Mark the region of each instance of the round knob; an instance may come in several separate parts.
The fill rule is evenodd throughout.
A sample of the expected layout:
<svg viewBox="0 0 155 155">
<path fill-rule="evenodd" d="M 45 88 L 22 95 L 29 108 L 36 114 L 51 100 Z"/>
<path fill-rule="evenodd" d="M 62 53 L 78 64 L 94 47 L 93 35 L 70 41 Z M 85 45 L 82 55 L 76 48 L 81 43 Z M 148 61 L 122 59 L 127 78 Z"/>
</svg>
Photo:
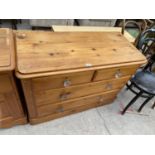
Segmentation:
<svg viewBox="0 0 155 155">
<path fill-rule="evenodd" d="M 17 36 L 19 39 L 24 39 L 26 36 L 26 34 L 24 33 L 18 33 Z"/>
<path fill-rule="evenodd" d="M 121 77 L 122 75 L 121 71 L 119 70 L 121 69 L 117 70 L 115 74 L 115 78 L 117 78 L 117 79 Z"/>
<path fill-rule="evenodd" d="M 69 92 L 67 93 L 61 94 L 60 97 L 61 100 L 65 100 L 68 99 L 68 98 L 71 93 Z"/>
<path fill-rule="evenodd" d="M 112 85 L 113 84 L 109 83 L 107 84 L 106 85 L 106 89 L 111 90 L 112 89 Z"/>
<path fill-rule="evenodd" d="M 99 96 L 98 99 L 98 105 L 101 105 L 104 101 L 104 97 L 103 96 Z"/>
<path fill-rule="evenodd" d="M 105 100 L 101 97 L 99 101 L 101 103 Z"/>
<path fill-rule="evenodd" d="M 58 112 L 64 112 L 64 108 L 62 107 L 61 106 L 58 110 Z"/>
<path fill-rule="evenodd" d="M 67 79 L 65 79 L 64 82 L 64 87 L 67 87 L 71 85 L 71 81 Z"/>
</svg>

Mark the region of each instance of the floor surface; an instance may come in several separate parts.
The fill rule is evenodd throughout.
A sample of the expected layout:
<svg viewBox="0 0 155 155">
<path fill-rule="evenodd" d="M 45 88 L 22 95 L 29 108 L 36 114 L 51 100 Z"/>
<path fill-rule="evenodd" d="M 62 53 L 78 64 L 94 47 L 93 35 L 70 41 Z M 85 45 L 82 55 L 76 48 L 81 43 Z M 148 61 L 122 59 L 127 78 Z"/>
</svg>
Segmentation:
<svg viewBox="0 0 155 155">
<path fill-rule="evenodd" d="M 127 134 L 129 135 L 134 134 L 138 135 L 142 134 L 149 135 L 155 134 L 155 110 L 154 110 L 150 108 L 154 101 L 150 101 L 143 110 L 140 114 L 136 112 L 136 110 L 143 100 L 141 99 L 136 102 L 129 110 L 124 116 L 120 115 L 120 111 L 129 101 L 133 96 L 133 94 L 129 91 L 124 90 L 126 89 L 122 89 L 122 90 L 118 95 L 117 99 L 112 103 L 111 104 L 96 108 L 79 113 L 68 116 L 40 124 L 31 126 L 31 125 L 16 126 L 12 128 L 8 129 L 0 129 L 0 134 L 3 135 L 3 134 L 8 135 L 18 135 L 16 134 L 25 135 L 44 135 L 48 134 L 55 135 L 80 135 L 78 134 L 87 135 L 100 135 L 98 134 L 107 135 L 122 135 Z"/>
</svg>

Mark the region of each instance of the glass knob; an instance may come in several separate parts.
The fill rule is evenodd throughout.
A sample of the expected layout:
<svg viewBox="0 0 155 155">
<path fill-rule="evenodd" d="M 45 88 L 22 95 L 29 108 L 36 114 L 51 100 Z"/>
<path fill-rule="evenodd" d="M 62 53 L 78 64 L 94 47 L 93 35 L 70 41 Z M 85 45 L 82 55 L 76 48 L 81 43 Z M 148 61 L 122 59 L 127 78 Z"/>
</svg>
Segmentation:
<svg viewBox="0 0 155 155">
<path fill-rule="evenodd" d="M 65 79 L 64 82 L 64 87 L 67 87 L 71 85 L 71 81 L 67 79 Z"/>
<path fill-rule="evenodd" d="M 113 84 L 109 83 L 107 84 L 106 85 L 106 89 L 111 90 L 112 89 L 112 85 Z"/>
<path fill-rule="evenodd" d="M 121 71 L 120 70 L 120 69 L 116 71 L 115 76 L 116 79 L 120 78 L 122 75 Z"/>
<path fill-rule="evenodd" d="M 60 108 L 59 108 L 58 112 L 64 112 L 64 108 L 62 107 Z"/>
<path fill-rule="evenodd" d="M 68 99 L 68 98 L 71 93 L 63 93 L 65 94 L 61 94 L 60 97 L 61 100 L 65 100 Z"/>
</svg>

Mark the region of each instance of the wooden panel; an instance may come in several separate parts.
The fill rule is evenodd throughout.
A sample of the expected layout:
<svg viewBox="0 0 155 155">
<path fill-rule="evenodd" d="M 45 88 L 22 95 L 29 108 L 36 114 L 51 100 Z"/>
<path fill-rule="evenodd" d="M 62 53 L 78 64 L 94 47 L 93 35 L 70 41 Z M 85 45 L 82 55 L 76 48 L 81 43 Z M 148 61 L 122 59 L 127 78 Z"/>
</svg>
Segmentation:
<svg viewBox="0 0 155 155">
<path fill-rule="evenodd" d="M 4 97 L 3 94 L 0 94 L 0 101 L 4 101 Z"/>
<path fill-rule="evenodd" d="M 13 34 L 12 30 L 10 30 L 6 28 L 0 28 L 0 71 L 4 71 L 13 70 L 15 65 L 13 64 L 15 64 L 14 55 L 15 54 L 14 51 L 14 47 Z"/>
<path fill-rule="evenodd" d="M 10 117 L 5 117 L 4 119 L 0 119 L 0 128 L 9 128 L 15 125 L 23 125 L 27 123 L 27 118 L 26 117 L 22 117 L 18 119 L 13 119 L 15 118 L 8 116 Z"/>
<path fill-rule="evenodd" d="M 104 69 L 96 71 L 96 73 L 94 77 L 93 81 L 98 81 L 103 80 L 116 78 L 117 79 L 125 76 L 132 75 L 134 74 L 139 66 L 140 65 L 136 65 L 134 66 L 118 67 L 108 69 Z"/>
<path fill-rule="evenodd" d="M 27 121 L 26 117 L 25 117 L 21 103 L 19 99 L 19 98 L 15 82 L 13 75 L 13 71 L 11 71 L 15 69 L 15 54 L 14 41 L 13 34 L 12 30 L 4 28 L 0 29 L 0 128 L 6 127 L 10 127 L 13 125 L 26 123 Z"/>
<path fill-rule="evenodd" d="M 8 37 L 9 37 L 8 32 L 9 34 L 9 30 L 5 29 L 0 29 L 0 67 L 9 66 L 11 61 L 10 58 L 10 53 L 9 49 L 10 51 L 9 43 L 10 41 Z"/>
<path fill-rule="evenodd" d="M 99 26 L 101 27 L 93 26 L 64 26 L 52 25 L 52 30 L 55 32 L 120 32 L 121 34 L 122 28 L 120 27 L 103 27 Z M 124 34 L 124 35 L 127 40 L 132 43 L 134 43 L 135 39 L 134 37 L 130 35 L 126 30 Z"/>
<path fill-rule="evenodd" d="M 54 32 L 121 32 L 121 27 L 110 27 L 94 26 L 64 26 L 52 25 L 52 28 Z"/>
<path fill-rule="evenodd" d="M 17 97 L 14 92 L 8 92 L 10 93 L 5 93 L 5 100 L 9 108 L 10 114 L 14 119 L 21 118 L 19 117 L 24 117 L 24 114 L 21 103 L 17 100 Z"/>
<path fill-rule="evenodd" d="M 22 80 L 21 83 L 22 83 L 22 87 L 24 92 L 25 99 L 27 104 L 28 111 L 28 115 L 32 117 L 31 118 L 38 116 L 37 115 L 35 104 L 33 93 L 32 84 L 31 80 Z"/>
<path fill-rule="evenodd" d="M 138 62 L 136 63 L 142 64 L 146 62 L 146 58 L 131 44 L 119 33 L 115 32 L 78 32 L 80 33 L 72 32 L 55 32 L 33 31 L 19 31 L 16 33 L 17 47 L 17 71 L 23 75 L 22 78 L 29 73 L 29 77 L 33 76 L 33 74 L 38 73 L 51 72 L 56 74 L 61 71 L 62 74 L 64 71 L 69 70 L 83 69 L 99 67 L 104 66 L 120 64 Z"/>
<path fill-rule="evenodd" d="M 10 77 L 9 78 L 8 74 L 0 74 L 0 93 L 3 93 L 11 91 L 12 89 Z"/>
<path fill-rule="evenodd" d="M 0 94 L 0 120 L 6 117 L 9 117 L 10 116 L 9 109 L 8 105 L 7 104 L 3 95 L 4 94 Z"/>
<path fill-rule="evenodd" d="M 8 117 L 4 117 L 2 118 L 1 116 L 0 121 L 0 128 L 8 128 L 13 126 L 14 122 L 14 121 L 13 117 L 9 116 Z"/>
<path fill-rule="evenodd" d="M 1 94 L 0 95 L 0 128 L 8 128 L 14 126 L 12 125 L 25 124 L 27 123 L 27 119 L 22 110 L 21 106 L 18 102 L 14 93 L 15 92 L 9 92 L 11 93 Z"/>
<path fill-rule="evenodd" d="M 33 90 L 36 91 L 51 89 L 57 88 L 61 88 L 70 86 L 79 84 L 91 82 L 92 76 L 93 78 L 93 74 L 94 72 L 92 71 L 87 71 L 89 72 L 84 72 L 76 73 L 61 75 L 45 77 L 40 78 L 36 78 L 32 79 L 33 86 Z"/>
<path fill-rule="evenodd" d="M 70 87 L 66 88 L 51 90 L 35 92 L 34 94 L 35 100 L 37 105 L 50 104 L 67 100 L 84 96 L 90 95 L 96 93 L 103 92 L 115 89 L 119 89 L 122 88 L 125 83 L 126 83 L 130 76 L 129 76 L 119 79 L 107 80 L 99 82 L 97 82 L 86 84 L 75 86 Z"/>
<path fill-rule="evenodd" d="M 0 74 L 0 128 L 5 128 L 10 127 L 14 125 L 21 124 L 25 124 L 27 121 L 26 117 L 24 113 L 23 108 L 18 95 L 17 90 L 14 79 L 11 73 L 7 73 L 3 74 Z"/>
<path fill-rule="evenodd" d="M 116 90 L 108 92 L 105 93 L 97 94 L 86 97 L 79 98 L 71 101 L 56 103 L 58 104 L 51 104 L 43 106 L 37 108 L 39 118 L 41 116 L 43 116 L 56 113 L 61 113 L 65 111 L 76 109 L 78 107 L 84 106 L 88 104 L 91 104 L 96 103 L 96 106 L 101 105 L 108 103 L 107 101 L 110 99 L 114 99 L 115 98 L 118 91 L 119 90 Z"/>
</svg>

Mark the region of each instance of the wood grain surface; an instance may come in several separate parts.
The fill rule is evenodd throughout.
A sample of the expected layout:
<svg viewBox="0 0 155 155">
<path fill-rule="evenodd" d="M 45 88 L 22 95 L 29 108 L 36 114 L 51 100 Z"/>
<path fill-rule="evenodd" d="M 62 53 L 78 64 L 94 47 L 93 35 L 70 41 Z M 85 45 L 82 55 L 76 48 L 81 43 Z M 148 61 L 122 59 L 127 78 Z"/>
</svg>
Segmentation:
<svg viewBox="0 0 155 155">
<path fill-rule="evenodd" d="M 13 70 L 15 67 L 15 52 L 14 45 L 13 34 L 12 30 L 5 28 L 0 28 L 0 72 L 3 71 Z"/>
<path fill-rule="evenodd" d="M 55 32 L 117 32 L 121 33 L 122 29 L 121 27 L 104 27 L 98 26 L 100 27 L 96 26 L 70 26 L 66 25 L 68 26 L 56 25 L 52 25 L 52 30 Z M 130 43 L 134 43 L 135 39 L 134 37 L 130 35 L 127 31 L 124 32 L 124 36 Z"/>
<path fill-rule="evenodd" d="M 11 29 L 4 28 L 0 28 L 0 128 L 6 128 L 10 127 L 14 125 L 27 123 L 27 118 L 24 112 L 22 104 L 19 97 L 19 92 L 17 91 L 17 87 L 16 82 L 14 77 L 15 61 L 15 54 L 14 37 L 13 33 Z"/>
<path fill-rule="evenodd" d="M 21 74 L 21 78 L 24 78 L 24 75 L 28 75 L 30 77 L 37 73 L 51 73 L 55 74 L 62 73 L 66 71 L 78 70 L 87 70 L 87 68 L 91 68 L 96 69 L 99 67 L 108 67 L 108 65 L 115 65 L 129 63 L 135 63 L 142 64 L 146 62 L 146 60 L 144 56 L 118 32 L 77 32 L 79 33 L 73 32 L 53 32 L 31 31 L 18 31 L 16 34 L 17 58 L 17 72 Z"/>
<path fill-rule="evenodd" d="M 11 127 L 14 125 L 22 124 L 26 124 L 27 123 L 27 119 L 25 114 L 23 108 L 22 104 L 19 98 L 19 94 L 17 90 L 17 87 L 14 80 L 13 75 L 14 74 L 7 72 L 9 73 L 1 73 L 0 76 L 0 128 L 6 128 Z"/>
</svg>

